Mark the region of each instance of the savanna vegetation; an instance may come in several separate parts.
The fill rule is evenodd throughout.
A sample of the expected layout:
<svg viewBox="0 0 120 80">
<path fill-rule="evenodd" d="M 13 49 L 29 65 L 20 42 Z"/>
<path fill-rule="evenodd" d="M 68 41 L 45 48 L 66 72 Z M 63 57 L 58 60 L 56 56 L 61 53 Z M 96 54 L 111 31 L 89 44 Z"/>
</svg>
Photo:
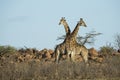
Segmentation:
<svg viewBox="0 0 120 80">
<path fill-rule="evenodd" d="M 118 36 L 120 35 L 117 35 L 117 38 L 115 38 L 115 46 L 117 46 L 117 48 L 109 44 L 103 46 L 102 45 L 98 51 L 96 49 L 96 51 L 92 51 L 89 56 L 89 65 L 84 64 L 84 63 L 81 57 L 78 57 L 76 62 L 71 62 L 66 59 L 66 55 L 63 55 L 61 60 L 59 64 L 56 64 L 54 61 L 55 57 L 54 56 L 54 50 L 48 49 L 37 50 L 36 48 L 30 48 L 24 47 L 26 48 L 17 49 L 11 46 L 0 46 L 0 80 L 79 80 L 83 79 L 88 80 L 86 79 L 95 80 L 119 80 L 120 78 L 120 54 L 118 50 L 119 46 L 120 39 Z M 96 55 L 93 59 L 94 54 L 91 53 L 94 52 L 95 52 L 97 51 L 97 56 Z"/>
</svg>

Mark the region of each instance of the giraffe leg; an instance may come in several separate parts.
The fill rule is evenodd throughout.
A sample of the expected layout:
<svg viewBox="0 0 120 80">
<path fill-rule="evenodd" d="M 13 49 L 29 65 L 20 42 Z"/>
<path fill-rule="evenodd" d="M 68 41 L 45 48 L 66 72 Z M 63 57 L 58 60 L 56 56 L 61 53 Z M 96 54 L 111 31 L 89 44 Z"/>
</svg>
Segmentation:
<svg viewBox="0 0 120 80">
<path fill-rule="evenodd" d="M 75 54 L 72 50 L 71 54 L 71 58 L 74 63 L 75 61 Z"/>
<path fill-rule="evenodd" d="M 67 57 L 68 57 L 68 61 L 70 61 L 70 54 L 71 56 L 70 52 L 68 52 Z"/>
<path fill-rule="evenodd" d="M 55 54 L 56 54 L 55 59 L 56 62 L 59 63 L 60 53 L 60 51 L 58 49 Z"/>
<path fill-rule="evenodd" d="M 83 50 L 81 54 L 83 58 L 85 63 L 89 62 L 88 61 L 88 51 L 86 49 L 84 52 Z"/>
</svg>

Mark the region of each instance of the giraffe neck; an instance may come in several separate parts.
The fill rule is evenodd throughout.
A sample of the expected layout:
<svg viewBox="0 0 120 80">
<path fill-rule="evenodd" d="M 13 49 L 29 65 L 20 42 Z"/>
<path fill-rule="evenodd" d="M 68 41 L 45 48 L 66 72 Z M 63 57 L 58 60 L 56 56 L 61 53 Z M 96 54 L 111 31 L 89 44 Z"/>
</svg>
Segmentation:
<svg viewBox="0 0 120 80">
<path fill-rule="evenodd" d="M 80 27 L 79 23 L 78 23 L 75 28 L 71 34 L 71 37 L 75 39 L 76 39 L 78 32 L 78 31 Z"/>
<path fill-rule="evenodd" d="M 69 36 L 71 32 L 69 27 L 66 21 L 64 24 L 63 23 L 66 33 L 66 37 L 68 34 Z"/>
</svg>

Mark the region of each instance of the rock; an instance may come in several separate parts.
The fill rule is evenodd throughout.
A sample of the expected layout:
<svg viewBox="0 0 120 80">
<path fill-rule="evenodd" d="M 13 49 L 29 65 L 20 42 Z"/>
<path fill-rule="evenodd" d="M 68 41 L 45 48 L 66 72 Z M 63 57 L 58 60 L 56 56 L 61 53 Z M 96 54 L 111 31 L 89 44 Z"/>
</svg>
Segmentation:
<svg viewBox="0 0 120 80">
<path fill-rule="evenodd" d="M 89 48 L 91 49 L 88 49 L 89 55 L 91 57 L 97 57 L 98 56 L 98 52 L 93 48 Z"/>
</svg>

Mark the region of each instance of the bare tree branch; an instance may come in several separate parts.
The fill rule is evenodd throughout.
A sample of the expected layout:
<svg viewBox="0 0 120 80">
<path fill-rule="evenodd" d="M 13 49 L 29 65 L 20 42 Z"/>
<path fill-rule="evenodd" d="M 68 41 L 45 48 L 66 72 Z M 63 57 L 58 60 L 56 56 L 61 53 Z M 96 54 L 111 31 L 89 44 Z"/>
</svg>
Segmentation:
<svg viewBox="0 0 120 80">
<path fill-rule="evenodd" d="M 97 36 L 102 34 L 103 33 L 98 33 L 95 31 L 90 31 L 88 34 L 87 32 L 85 36 L 82 36 L 78 35 L 77 40 L 77 42 L 81 45 L 90 44 L 94 44 L 95 39 L 93 39 Z M 65 39 L 66 35 L 64 35 L 62 36 L 57 38 L 57 40 L 61 40 Z"/>
<path fill-rule="evenodd" d="M 115 35 L 115 47 L 119 49 L 120 49 L 120 33 L 119 33 Z"/>
<path fill-rule="evenodd" d="M 62 36 L 57 38 L 56 40 L 64 40 L 66 36 L 67 35 L 62 35 Z"/>
<path fill-rule="evenodd" d="M 84 40 L 80 41 L 82 40 L 78 40 L 78 43 L 82 45 L 85 45 L 86 43 L 89 44 L 94 44 L 95 39 L 93 39 L 97 36 L 102 34 L 103 33 L 98 33 L 95 31 L 90 31 L 88 34 L 87 32 L 85 37 L 82 37 L 80 38 Z M 78 39 L 79 39 L 79 38 L 78 37 Z"/>
</svg>

